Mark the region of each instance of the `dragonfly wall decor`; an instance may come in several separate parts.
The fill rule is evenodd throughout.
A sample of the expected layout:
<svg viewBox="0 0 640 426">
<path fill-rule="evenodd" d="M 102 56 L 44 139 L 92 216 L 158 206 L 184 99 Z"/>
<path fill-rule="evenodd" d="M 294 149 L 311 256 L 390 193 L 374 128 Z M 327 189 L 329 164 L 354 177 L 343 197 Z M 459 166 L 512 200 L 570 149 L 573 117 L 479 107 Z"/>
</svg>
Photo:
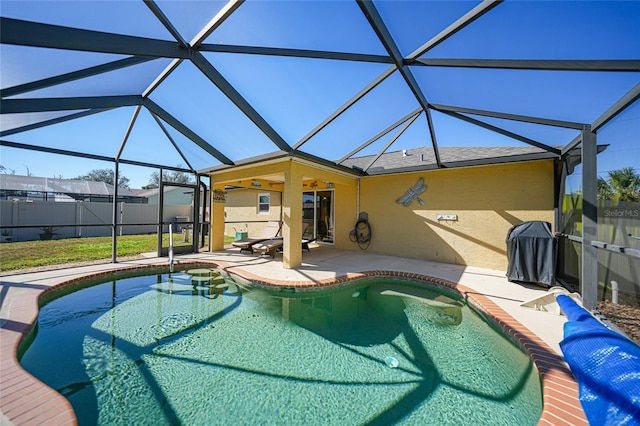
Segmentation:
<svg viewBox="0 0 640 426">
<path fill-rule="evenodd" d="M 407 190 L 406 194 L 397 199 L 396 202 L 405 206 L 409 206 L 415 198 L 418 202 L 418 203 L 424 206 L 425 204 L 423 200 L 418 195 L 422 193 L 428 188 L 424 183 L 423 178 L 419 178 L 416 184 L 412 187 Z"/>
</svg>

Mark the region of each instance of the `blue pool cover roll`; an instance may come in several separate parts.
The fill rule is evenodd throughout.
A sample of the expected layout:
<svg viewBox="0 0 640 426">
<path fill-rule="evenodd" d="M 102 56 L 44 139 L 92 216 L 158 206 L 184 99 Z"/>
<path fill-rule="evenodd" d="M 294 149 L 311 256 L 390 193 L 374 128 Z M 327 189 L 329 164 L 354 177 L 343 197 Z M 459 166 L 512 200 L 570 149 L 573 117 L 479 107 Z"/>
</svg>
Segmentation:
<svg viewBox="0 0 640 426">
<path fill-rule="evenodd" d="M 640 426 L 640 347 L 631 340 L 608 328 L 598 321 L 587 311 L 566 295 L 560 295 L 555 299 L 568 320 L 564 327 L 564 339 L 560 344 L 561 349 L 579 386 L 579 398 L 590 424 L 595 425 L 629 425 Z"/>
</svg>

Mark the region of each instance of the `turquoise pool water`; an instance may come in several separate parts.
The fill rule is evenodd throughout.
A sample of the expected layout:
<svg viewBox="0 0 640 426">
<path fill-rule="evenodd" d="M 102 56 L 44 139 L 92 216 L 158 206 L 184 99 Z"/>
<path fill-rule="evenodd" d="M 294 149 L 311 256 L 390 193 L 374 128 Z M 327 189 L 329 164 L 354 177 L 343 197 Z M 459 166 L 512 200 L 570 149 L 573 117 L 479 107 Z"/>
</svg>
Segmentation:
<svg viewBox="0 0 640 426">
<path fill-rule="evenodd" d="M 393 280 L 372 280 L 336 290 L 293 294 L 246 290 L 229 281 L 223 286 L 194 285 L 187 273 L 174 273 L 170 279 L 168 274 L 122 278 L 89 287 L 51 301 L 40 310 L 35 337 L 21 359 L 23 367 L 68 398 L 73 405 L 81 425 L 100 424 L 268 425 L 447 424 L 535 425 L 543 407 L 538 373 L 524 354 L 465 305 L 438 292 L 425 290 Z"/>
</svg>

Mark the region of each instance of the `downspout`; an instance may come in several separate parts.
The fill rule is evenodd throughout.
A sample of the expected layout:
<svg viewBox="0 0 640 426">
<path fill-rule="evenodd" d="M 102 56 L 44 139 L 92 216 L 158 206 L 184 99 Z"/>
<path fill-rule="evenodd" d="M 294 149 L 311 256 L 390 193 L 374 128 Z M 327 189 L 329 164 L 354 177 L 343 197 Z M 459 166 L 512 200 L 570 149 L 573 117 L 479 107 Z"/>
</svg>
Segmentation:
<svg viewBox="0 0 640 426">
<path fill-rule="evenodd" d="M 279 220 L 282 225 L 283 221 L 283 191 L 278 191 L 280 195 L 280 216 Z M 280 231 L 282 237 L 282 227 Z"/>
<path fill-rule="evenodd" d="M 360 210 L 360 177 L 358 177 L 357 182 L 357 217 L 359 216 Z"/>
<path fill-rule="evenodd" d="M 557 242 L 556 260 L 555 273 L 556 281 L 560 281 L 562 285 L 566 286 L 565 278 L 567 275 L 564 262 L 560 260 L 565 258 L 565 253 L 568 248 L 569 244 L 566 234 L 570 233 L 566 228 L 565 218 L 563 209 L 566 186 L 566 178 L 568 174 L 567 157 L 562 155 L 559 159 L 554 160 L 554 232 L 563 235 L 558 237 Z"/>
<path fill-rule="evenodd" d="M 562 220 L 563 220 L 562 213 L 562 201 L 564 193 L 563 174 L 563 165 L 564 161 L 562 158 L 558 159 L 554 159 L 554 232 L 558 233 L 562 232 L 563 225 Z"/>
</svg>

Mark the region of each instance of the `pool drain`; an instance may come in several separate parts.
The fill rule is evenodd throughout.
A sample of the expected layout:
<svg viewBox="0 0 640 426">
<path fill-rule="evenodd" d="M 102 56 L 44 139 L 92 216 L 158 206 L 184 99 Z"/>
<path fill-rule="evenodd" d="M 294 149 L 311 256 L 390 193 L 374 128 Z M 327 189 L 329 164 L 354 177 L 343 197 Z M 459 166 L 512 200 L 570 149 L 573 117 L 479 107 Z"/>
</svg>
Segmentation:
<svg viewBox="0 0 640 426">
<path fill-rule="evenodd" d="M 388 356 L 390 357 L 386 357 L 384 361 L 389 368 L 397 368 L 399 364 L 399 361 L 394 357 Z"/>
</svg>

